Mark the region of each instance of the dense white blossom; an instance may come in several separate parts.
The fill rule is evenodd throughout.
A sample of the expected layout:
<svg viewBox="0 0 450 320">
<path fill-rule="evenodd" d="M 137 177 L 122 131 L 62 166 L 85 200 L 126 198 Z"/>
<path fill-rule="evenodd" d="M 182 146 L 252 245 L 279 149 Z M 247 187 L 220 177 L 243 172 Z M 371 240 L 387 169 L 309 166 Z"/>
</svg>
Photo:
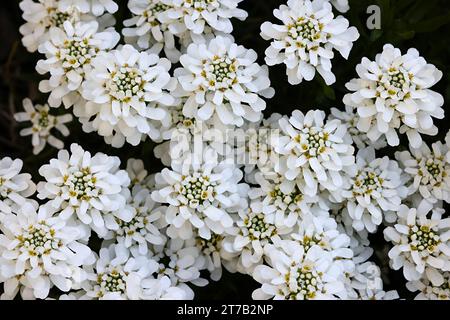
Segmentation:
<svg viewBox="0 0 450 320">
<path fill-rule="evenodd" d="M 130 197 L 128 198 L 125 210 L 132 211 L 132 220 L 126 221 L 119 218 L 122 208 L 112 215 L 105 216 L 107 229 L 114 231 L 104 237 L 107 239 L 114 239 L 122 244 L 127 248 L 136 245 L 139 247 L 139 253 L 143 255 L 147 254 L 148 250 L 148 244 L 160 245 L 165 242 L 165 236 L 161 234 L 156 223 L 165 213 L 165 207 L 156 206 L 150 195 L 150 190 L 138 186 L 134 186 Z"/>
<path fill-rule="evenodd" d="M 38 1 L 28 0 L 22 0 L 19 5 L 23 13 L 22 18 L 27 22 L 21 26 L 19 30 L 22 35 L 22 42 L 29 52 L 35 52 L 39 46 L 50 39 L 50 30 L 54 27 L 62 27 L 65 21 L 69 21 L 73 24 L 80 21 L 91 21 L 95 19 L 93 16 L 82 12 L 75 6 L 70 5 L 61 10 L 59 7 L 59 0 L 42 0 Z"/>
<path fill-rule="evenodd" d="M 312 246 L 306 253 L 304 247 L 293 241 L 285 240 L 277 247 L 273 245 L 266 246 L 265 250 L 268 257 L 268 265 L 258 265 L 253 272 L 253 276 L 255 280 L 262 284 L 261 288 L 255 290 L 251 296 L 255 299 L 266 299 L 273 298 L 279 300 L 302 300 L 346 298 L 346 291 L 342 280 L 344 276 L 344 269 L 342 265 L 338 260 L 334 260 L 331 254 L 326 252 L 318 246 Z"/>
<path fill-rule="evenodd" d="M 88 225 L 101 236 L 106 234 L 109 221 L 117 217 L 127 222 L 131 221 L 134 215 L 134 211 L 124 206 L 129 195 L 128 187 L 130 180 L 125 170 L 119 170 L 120 158 L 108 156 L 102 153 L 92 154 L 76 144 L 71 144 L 70 153 L 66 150 L 61 150 L 56 159 L 51 159 L 49 164 L 44 165 L 39 169 L 39 173 L 46 180 L 38 183 L 38 198 L 43 199 L 50 199 L 49 204 L 53 207 L 62 210 L 59 216 L 65 220 L 75 215 L 81 223 Z"/>
<path fill-rule="evenodd" d="M 39 60 L 36 66 L 36 70 L 41 74 L 50 73 L 50 79 L 41 81 L 39 85 L 40 91 L 46 93 L 50 92 L 48 101 L 51 107 L 59 107 L 62 101 L 67 108 L 78 102 L 82 105 L 78 108 L 84 108 L 84 102 L 80 101 L 80 95 L 78 91 L 86 76 L 91 72 L 93 59 L 101 52 L 109 50 L 115 47 L 119 40 L 120 36 L 113 28 L 109 28 L 99 33 L 99 26 L 96 21 L 71 23 L 67 21 L 59 28 L 53 28 L 49 31 L 50 39 L 39 46 L 39 52 L 45 55 L 47 59 Z M 75 110 L 79 114 L 83 111 Z"/>
<path fill-rule="evenodd" d="M 443 200 L 450 203 L 450 160 L 447 156 L 449 150 L 448 146 L 438 141 L 432 144 L 430 149 L 425 142 L 417 149 L 411 148 L 410 152 L 406 151 L 396 152 L 395 156 L 398 161 L 409 178 L 407 185 L 410 193 L 418 192 L 423 198 L 430 202 L 435 203 L 439 200 Z"/>
<path fill-rule="evenodd" d="M 207 147 L 199 157 L 195 154 L 181 163 L 176 162 L 172 163 L 172 170 L 166 168 L 156 175 L 156 190 L 151 194 L 154 201 L 169 204 L 165 216 L 166 221 L 169 225 L 166 233 L 173 238 L 189 239 L 193 237 L 194 230 L 198 230 L 199 236 L 205 239 L 210 239 L 212 234 L 221 234 L 234 225 L 229 213 L 247 205 L 244 196 L 248 188 L 247 184 L 238 184 L 243 175 L 232 161 L 219 161 L 217 153 Z"/>
<path fill-rule="evenodd" d="M 377 141 L 381 136 L 385 135 L 389 145 L 394 146 L 399 145 L 399 134 L 406 133 L 410 144 L 415 148 L 419 148 L 422 142 L 421 134 L 436 135 L 438 131 L 437 127 L 433 124 L 433 118 L 443 119 L 444 111 L 441 107 L 444 103 L 443 98 L 440 94 L 429 89 L 441 79 L 442 73 L 434 65 L 428 64 L 416 49 L 409 49 L 406 54 L 402 55 L 401 51 L 388 44 L 383 47 L 383 51 L 375 57 L 375 62 L 364 57 L 356 69 L 359 78 L 354 79 L 346 84 L 347 89 L 353 92 L 344 97 L 344 104 L 356 107 L 359 117 L 357 128 L 366 133 L 371 141 Z"/>
<path fill-rule="evenodd" d="M 325 120 L 325 113 L 320 110 L 311 110 L 304 114 L 298 110 L 294 110 L 290 118 L 283 117 L 278 123 L 282 131 L 281 136 L 274 141 L 275 151 L 282 155 L 285 159 L 285 168 L 278 168 L 288 180 L 301 179 L 304 186 L 303 192 L 311 196 L 315 196 L 320 186 L 332 192 L 337 190 L 343 186 L 344 180 L 342 173 L 353 166 L 355 160 L 353 155 L 354 149 L 350 142 L 344 137 L 348 134 L 345 126 L 338 120 Z"/>
<path fill-rule="evenodd" d="M 427 202 L 422 202 L 418 207 L 409 209 L 407 206 L 403 205 L 399 208 L 397 223 L 392 227 L 387 227 L 384 231 L 385 239 L 394 245 L 389 252 L 390 264 L 395 271 L 403 267 L 403 273 L 406 279 L 412 281 L 419 280 L 424 273 L 433 282 L 437 279 L 441 279 L 440 271 L 450 271 L 450 218 L 442 218 L 444 210 L 440 208 L 434 208 Z"/>
<path fill-rule="evenodd" d="M 376 231 L 377 226 L 385 220 L 392 223 L 396 220 L 396 213 L 401 204 L 402 199 L 406 198 L 408 191 L 404 184 L 406 179 L 403 174 L 402 170 L 395 160 L 391 160 L 386 156 L 382 158 L 376 158 L 374 148 L 366 148 L 359 151 L 356 156 L 356 172 L 350 179 L 349 189 L 344 190 L 341 194 L 347 201 L 346 206 L 349 214 L 353 221 L 352 225 L 358 232 L 365 228 L 372 233 Z"/>
<path fill-rule="evenodd" d="M 256 64 L 257 55 L 255 51 L 236 44 L 229 38 L 219 36 L 205 43 L 198 44 L 194 43 L 188 46 L 187 53 L 180 57 L 180 61 L 183 67 L 175 69 L 174 76 L 178 79 L 179 85 L 173 95 L 186 97 L 183 108 L 183 115 L 205 121 L 211 118 L 216 113 L 219 119 L 225 124 L 230 124 L 242 127 L 244 119 L 254 122 L 260 120 L 262 111 L 266 108 L 266 104 L 262 97 L 271 98 L 275 92 L 270 86 L 267 67 Z"/>
<path fill-rule="evenodd" d="M 63 219 L 50 207 L 41 206 L 38 213 L 31 204 L 24 204 L 16 214 L 9 214 L 0 220 L 0 230 L 4 233 L 0 235 L 0 247 L 2 247 L 2 258 L 0 272 L 0 278 L 4 284 L 5 292 L 1 298 L 13 299 L 19 291 L 23 299 L 47 298 L 50 289 L 55 286 L 65 293 L 82 280 L 79 267 L 94 262 L 94 257 L 89 247 L 79 241 L 86 236 L 82 225 Z"/>
<path fill-rule="evenodd" d="M 139 48 L 148 49 L 152 52 L 158 54 L 164 49 L 165 56 L 174 63 L 178 61 L 181 53 L 176 46 L 176 42 L 173 31 L 169 29 L 170 22 L 174 24 L 175 20 L 168 17 L 168 10 L 173 7 L 169 0 L 129 0 L 128 5 L 133 17 L 124 21 L 125 28 L 121 30 L 129 43 L 134 38 Z"/>
<path fill-rule="evenodd" d="M 261 26 L 261 36 L 266 40 L 272 41 L 269 47 L 265 52 L 265 61 L 270 66 L 282 63 L 286 65 L 289 84 L 298 84 L 304 80 L 309 81 L 314 78 L 316 71 L 322 76 L 328 86 L 337 80 L 332 72 L 331 60 L 334 56 L 334 50 L 338 51 L 347 60 L 354 42 L 359 36 L 357 29 L 349 26 L 348 20 L 341 16 L 334 17 L 331 5 L 327 0 L 288 0 L 286 5 L 282 5 L 274 11 L 274 16 L 282 22 L 282 24 L 274 24 L 270 22 L 264 22 Z"/>
<path fill-rule="evenodd" d="M 115 147 L 122 147 L 126 141 L 133 145 L 137 145 L 148 136 L 153 139 L 159 139 L 160 134 L 158 128 L 160 122 L 166 115 L 166 110 L 159 105 L 166 106 L 172 104 L 175 100 L 165 91 L 170 81 L 170 76 L 168 72 L 171 66 L 170 61 L 164 58 L 160 58 L 156 55 L 138 51 L 130 45 L 125 45 L 118 49 L 100 54 L 92 61 L 92 69 L 86 76 L 86 80 L 82 85 L 82 95 L 87 101 L 81 121 L 86 132 L 96 131 L 105 138 L 105 141 Z"/>
</svg>

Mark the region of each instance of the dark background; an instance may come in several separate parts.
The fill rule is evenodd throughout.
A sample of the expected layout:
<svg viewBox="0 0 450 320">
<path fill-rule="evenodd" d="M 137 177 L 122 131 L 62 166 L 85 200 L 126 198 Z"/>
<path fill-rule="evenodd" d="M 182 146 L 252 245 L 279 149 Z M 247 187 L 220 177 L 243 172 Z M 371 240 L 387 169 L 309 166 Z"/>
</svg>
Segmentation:
<svg viewBox="0 0 450 320">
<path fill-rule="evenodd" d="M 343 59 L 337 52 L 332 62 L 337 82 L 328 88 L 318 75 L 313 81 L 294 86 L 288 84 L 284 65 L 270 67 L 270 79 L 276 91 L 275 97 L 269 100 L 265 112 L 266 116 L 274 112 L 289 114 L 294 108 L 304 111 L 317 108 L 327 111 L 332 107 L 342 108 L 342 96 L 347 93 L 344 84 L 356 76 L 355 67 L 364 55 L 373 61 L 375 55 L 381 51 L 384 44 L 391 43 L 405 52 L 409 47 L 415 47 L 428 62 L 433 64 L 444 73 L 442 80 L 433 89 L 442 94 L 447 104 L 450 97 L 450 63 L 449 59 L 450 49 L 450 0 L 350 0 L 350 10 L 343 15 L 350 21 L 350 25 L 357 27 L 361 37 L 354 44 L 348 60 Z M 23 22 L 17 0 L 5 0 L 0 2 L 0 157 L 21 158 L 24 162 L 24 171 L 32 174 L 36 183 L 41 179 L 37 171 L 39 167 L 57 154 L 57 150 L 48 146 L 37 156 L 33 155 L 30 137 L 20 137 L 18 131 L 28 123 L 16 124 L 13 118 L 13 114 L 22 110 L 22 98 L 29 97 L 35 103 L 45 103 L 47 96 L 38 91 L 38 81 L 43 78 L 35 71 L 35 64 L 42 57 L 37 53 L 28 53 L 22 45 L 18 29 Z M 273 16 L 272 11 L 286 0 L 245 0 L 239 5 L 249 13 L 249 17 L 244 21 L 233 20 L 234 28 L 233 34 L 237 43 L 257 51 L 260 64 L 264 64 L 264 51 L 270 44 L 259 36 L 261 24 L 265 21 L 279 22 Z M 161 164 L 153 155 L 154 144 L 149 139 L 135 148 L 127 144 L 122 149 L 115 149 L 104 143 L 103 139 L 94 133 L 88 134 L 83 133 L 76 119 L 69 126 L 71 133 L 64 141 L 67 147 L 73 142 L 78 143 L 91 152 L 101 152 L 119 156 L 124 164 L 129 157 L 141 158 L 150 172 L 157 172 L 162 168 Z M 194 288 L 196 299 L 250 299 L 251 293 L 258 285 L 249 276 L 225 273 L 221 280 L 204 288 Z M 372 259 L 383 269 L 386 290 L 397 289 L 403 299 L 415 296 L 406 290 L 402 273 L 390 270 L 388 266 L 387 248 L 381 232 L 371 236 L 371 246 L 377 251 Z M 381 8 L 381 30 L 367 30 L 366 21 L 369 16 L 366 12 L 366 8 L 374 3 Z M 122 21 L 129 17 L 126 0 L 115 0 L 121 8 L 116 14 L 118 32 L 122 27 Z M 449 121 L 445 119 L 436 121 L 439 128 L 438 137 L 424 137 L 430 143 L 444 138 L 450 126 Z M 394 151 L 406 148 L 407 142 L 403 139 L 400 147 L 384 149 L 380 154 L 392 155 Z M 52 112 L 66 112 L 63 108 Z M 448 113 L 445 103 L 444 110 Z"/>
</svg>

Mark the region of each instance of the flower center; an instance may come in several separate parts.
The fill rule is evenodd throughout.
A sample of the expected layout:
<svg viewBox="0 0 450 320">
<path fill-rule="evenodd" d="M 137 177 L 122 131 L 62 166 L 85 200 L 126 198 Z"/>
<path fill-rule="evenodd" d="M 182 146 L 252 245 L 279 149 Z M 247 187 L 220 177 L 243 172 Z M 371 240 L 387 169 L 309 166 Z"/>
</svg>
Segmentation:
<svg viewBox="0 0 450 320">
<path fill-rule="evenodd" d="M 189 118 L 183 115 L 182 110 L 182 108 L 175 108 L 170 111 L 172 122 L 177 128 L 184 128 L 182 127 L 189 129 L 193 127 L 195 123 L 195 118 Z"/>
<path fill-rule="evenodd" d="M 135 216 L 128 222 L 126 222 L 116 217 L 116 221 L 119 226 L 119 230 L 116 230 L 117 235 L 122 236 L 126 235 L 128 236 L 132 236 L 136 233 L 141 233 L 141 231 L 145 230 L 146 225 L 148 224 L 148 220 L 146 216 L 145 212 L 141 211 L 142 210 L 137 209 L 137 212 Z"/>
<path fill-rule="evenodd" d="M 121 294 L 125 293 L 126 288 L 126 284 L 125 279 L 128 274 L 121 270 L 114 268 L 108 273 L 102 273 L 98 274 L 97 279 L 97 283 L 102 288 L 101 292 L 107 291 L 108 292 L 120 292 Z"/>
<path fill-rule="evenodd" d="M 211 183 L 209 176 L 204 176 L 198 173 L 197 173 L 192 176 L 182 176 L 182 184 L 180 193 L 187 199 L 190 207 L 195 208 L 199 205 L 202 205 L 206 201 L 212 202 L 216 194 L 215 189 L 215 183 Z"/>
<path fill-rule="evenodd" d="M 422 251 L 426 250 L 430 253 L 434 251 L 436 247 L 440 242 L 440 237 L 436 232 L 435 228 L 431 228 L 428 226 L 420 226 L 414 225 L 416 226 L 410 227 L 409 236 L 409 243 L 412 250 Z"/>
<path fill-rule="evenodd" d="M 209 255 L 214 252 L 216 252 L 220 250 L 222 241 L 224 238 L 223 236 L 216 234 L 211 234 L 211 238 L 209 240 L 198 237 L 196 239 L 196 243 L 197 245 L 205 255 Z"/>
<path fill-rule="evenodd" d="M 51 26 L 60 27 L 62 27 L 65 21 L 71 20 L 70 19 L 70 14 L 66 12 L 61 12 L 56 9 L 49 9 L 50 12 L 54 11 L 53 12 L 50 17 L 50 20 Z"/>
<path fill-rule="evenodd" d="M 431 184 L 436 187 L 439 187 L 444 179 L 447 175 L 448 170 L 450 170 L 450 166 L 446 164 L 442 156 L 432 156 L 432 157 L 420 160 L 419 165 L 418 175 L 422 177 L 422 183 L 427 184 Z"/>
<path fill-rule="evenodd" d="M 49 115 L 47 111 L 43 110 L 37 113 L 38 118 L 37 119 L 37 128 L 34 130 L 39 131 L 48 127 L 49 127 L 50 123 Z"/>
<path fill-rule="evenodd" d="M 139 69 L 131 67 L 126 65 L 121 67 L 116 72 L 112 74 L 110 85 L 110 92 L 111 96 L 115 99 L 123 102 L 127 102 L 134 96 L 141 96 L 145 82 L 142 78 L 141 72 Z"/>
<path fill-rule="evenodd" d="M 404 89 L 408 89 L 410 86 L 410 80 L 408 74 L 406 77 L 404 71 L 400 70 L 396 67 L 390 67 L 388 70 L 384 71 L 384 74 L 379 76 L 379 79 L 377 83 L 377 90 L 379 95 L 383 92 L 387 93 L 390 97 L 395 99 L 401 101 L 409 96 L 409 92 L 404 93 Z"/>
<path fill-rule="evenodd" d="M 288 298 L 292 299 L 296 299 L 299 294 L 303 296 L 305 300 L 311 299 L 315 297 L 317 292 L 321 290 L 322 282 L 321 278 L 321 274 L 316 271 L 308 266 L 304 266 L 300 268 L 296 266 L 291 266 L 290 271 L 286 277 L 286 283 L 289 287 L 290 291 Z"/>
<path fill-rule="evenodd" d="M 65 184 L 69 187 L 70 196 L 75 197 L 80 200 L 89 200 L 92 195 L 92 191 L 95 189 L 96 177 L 92 175 L 89 167 L 87 167 L 75 172 L 69 176 L 65 176 L 64 179 Z"/>
<path fill-rule="evenodd" d="M 300 243 L 304 248 L 305 252 L 307 252 L 312 246 L 317 245 L 321 246 L 323 243 L 323 234 L 320 234 L 316 233 L 311 237 L 305 235 L 302 240 L 299 241 Z"/>
<path fill-rule="evenodd" d="M 216 0 L 184 0 L 184 1 L 183 5 L 186 7 L 192 7 L 201 12 L 207 8 L 209 4 L 216 4 L 217 7 Z"/>
<path fill-rule="evenodd" d="M 321 24 L 315 19 L 308 17 L 299 17 L 295 22 L 287 25 L 288 30 L 288 34 L 291 38 L 295 40 L 298 47 L 306 47 L 309 43 L 314 42 L 320 39 L 322 35 L 321 30 L 323 29 L 323 25 Z"/>
<path fill-rule="evenodd" d="M 157 15 L 162 12 L 166 11 L 171 8 L 173 7 L 160 2 L 158 3 L 151 3 L 149 8 L 142 14 L 147 18 L 147 22 L 153 26 L 156 26 L 160 24 L 160 22 L 157 18 Z"/>
<path fill-rule="evenodd" d="M 293 191 L 291 193 L 287 194 L 283 193 L 280 189 L 280 185 L 276 185 L 273 190 L 274 191 L 270 192 L 270 197 L 274 199 L 274 202 L 279 202 L 283 203 L 287 205 L 295 204 L 302 201 L 303 197 L 303 194 L 302 194 L 297 186 L 295 186 Z"/>
<path fill-rule="evenodd" d="M 63 59 L 63 66 L 66 72 L 80 67 L 86 64 L 90 63 L 91 59 L 95 56 L 98 49 L 90 47 L 88 38 L 81 40 L 66 40 L 63 48 L 60 53 Z"/>
<path fill-rule="evenodd" d="M 53 249 L 57 249 L 61 246 L 61 242 L 55 238 L 55 230 L 49 227 L 46 223 L 42 221 L 37 225 L 31 225 L 26 229 L 24 229 L 21 235 L 17 236 L 17 240 L 19 240 L 21 251 L 26 252 L 31 256 L 41 257 L 50 253 Z"/>
<path fill-rule="evenodd" d="M 216 56 L 211 60 L 207 60 L 203 62 L 203 68 L 202 75 L 208 82 L 210 89 L 215 89 L 224 90 L 230 87 L 237 82 L 236 70 L 237 68 L 237 59 L 231 59 L 226 55 L 223 57 Z"/>
<path fill-rule="evenodd" d="M 380 178 L 377 173 L 366 168 L 365 170 L 359 171 L 354 181 L 353 186 L 353 195 L 356 196 L 367 195 L 371 195 L 374 190 L 381 188 L 384 181 L 384 179 Z"/>
<path fill-rule="evenodd" d="M 255 213 L 251 212 L 244 220 L 244 223 L 249 233 L 248 237 L 252 240 L 260 240 L 269 238 L 276 234 L 276 227 L 272 224 L 265 221 L 265 215 L 262 213 Z"/>
<path fill-rule="evenodd" d="M 301 152 L 306 153 L 307 158 L 316 157 L 323 153 L 327 150 L 327 145 L 329 137 L 329 134 L 321 129 L 311 128 L 305 128 L 302 133 L 294 138 L 297 143 L 300 143 Z"/>
</svg>

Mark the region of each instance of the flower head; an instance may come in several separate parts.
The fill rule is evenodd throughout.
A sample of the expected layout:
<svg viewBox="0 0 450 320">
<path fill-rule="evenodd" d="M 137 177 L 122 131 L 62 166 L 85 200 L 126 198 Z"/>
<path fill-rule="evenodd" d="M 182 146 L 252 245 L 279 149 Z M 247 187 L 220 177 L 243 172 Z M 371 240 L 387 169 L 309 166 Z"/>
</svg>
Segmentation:
<svg viewBox="0 0 450 320">
<path fill-rule="evenodd" d="M 216 113 L 222 123 L 243 126 L 244 119 L 254 122 L 261 119 L 261 111 L 265 109 L 266 103 L 261 97 L 272 97 L 274 92 L 270 85 L 267 67 L 262 67 L 255 62 L 257 58 L 255 51 L 247 49 L 234 43 L 232 39 L 219 36 L 205 43 L 188 45 L 187 53 L 181 56 L 180 61 L 183 67 L 175 70 L 175 76 L 180 84 L 174 94 L 187 97 L 183 109 L 183 115 L 205 121 L 209 119 Z"/>
<path fill-rule="evenodd" d="M 437 208 L 432 210 L 432 206 L 427 202 L 423 202 L 416 208 L 410 209 L 403 204 L 398 211 L 398 220 L 394 227 L 387 227 L 384 231 L 385 240 L 392 242 L 394 246 L 389 252 L 390 264 L 393 269 L 397 270 L 403 267 L 403 273 L 406 279 L 412 281 L 419 280 L 424 273 L 431 274 L 450 270 L 450 218 L 442 218 L 443 209 Z M 431 210 L 431 217 L 428 215 Z"/>
<path fill-rule="evenodd" d="M 213 233 L 222 234 L 233 225 L 233 221 L 229 214 L 247 205 L 244 196 L 248 186 L 244 184 L 239 184 L 243 174 L 232 161 L 218 161 L 218 156 L 212 149 L 205 149 L 200 159 L 196 159 L 194 155 L 181 163 L 174 162 L 171 170 L 166 168 L 156 175 L 156 190 L 152 192 L 152 197 L 155 201 L 169 204 L 165 216 L 166 221 L 169 225 L 167 233 L 172 238 L 188 239 L 193 237 L 194 230 L 198 230 L 199 236 L 205 239 L 210 239 Z"/>
<path fill-rule="evenodd" d="M 69 130 L 65 124 L 72 121 L 73 118 L 71 114 L 66 114 L 57 116 L 50 114 L 50 109 L 48 105 L 33 105 L 30 99 L 23 99 L 23 106 L 26 112 L 20 112 L 15 114 L 14 117 L 19 122 L 29 121 L 32 123 L 32 127 L 20 130 L 20 135 L 25 136 L 32 135 L 33 154 L 39 154 L 45 147 L 47 143 L 58 149 L 62 149 L 65 146 L 63 142 L 52 134 L 52 130 L 60 132 L 64 136 L 69 136 Z"/>
<path fill-rule="evenodd" d="M 138 51 L 130 45 L 124 45 L 119 49 L 103 53 L 92 61 L 92 69 L 82 87 L 82 95 L 87 101 L 85 108 L 85 113 L 82 117 L 83 129 L 89 132 L 96 131 L 105 138 L 105 141 L 115 147 L 121 147 L 126 141 L 133 145 L 137 145 L 147 136 L 153 139 L 159 139 L 158 122 L 165 117 L 166 111 L 157 105 L 170 105 L 175 101 L 169 94 L 164 91 L 170 80 L 169 70 L 171 65 L 169 61 L 164 58 L 160 59 L 157 55 Z"/>
<path fill-rule="evenodd" d="M 334 56 L 334 49 L 347 59 L 353 44 L 359 36 L 357 29 L 349 26 L 348 20 L 341 16 L 334 17 L 331 5 L 328 1 L 320 0 L 288 0 L 287 5 L 282 5 L 274 11 L 275 17 L 282 21 L 281 25 L 265 22 L 261 26 L 261 36 L 266 40 L 272 40 L 270 47 L 265 51 L 266 56 L 265 61 L 270 66 L 282 63 L 286 64 L 289 84 L 298 84 L 304 80 L 309 81 L 313 79 L 317 70 L 329 86 L 337 80 L 331 70 L 331 60 Z"/>
<path fill-rule="evenodd" d="M 58 154 L 58 158 L 52 159 L 50 163 L 42 166 L 39 171 L 46 181 L 38 183 L 38 198 L 43 199 L 50 199 L 50 205 L 56 208 L 61 208 L 60 216 L 65 220 L 74 215 L 83 223 L 89 226 L 101 236 L 105 235 L 107 230 L 105 223 L 114 216 L 129 222 L 133 217 L 133 212 L 125 207 L 126 199 L 129 195 L 128 187 L 130 180 L 125 170 L 119 170 L 120 158 L 108 156 L 102 153 L 98 153 L 92 156 L 90 152 L 83 150 L 78 144 L 72 144 L 70 148 L 71 154 L 66 150 L 61 150 Z"/>
<path fill-rule="evenodd" d="M 70 107 L 80 99 L 79 90 L 83 81 L 92 68 L 91 64 L 93 60 L 100 52 L 109 50 L 116 46 L 120 37 L 118 33 L 112 28 L 99 32 L 99 26 L 96 21 L 71 23 L 70 21 L 65 21 L 61 27 L 52 28 L 49 32 L 51 37 L 39 46 L 39 52 L 46 55 L 46 59 L 38 61 L 36 68 L 40 74 L 50 73 L 51 76 L 49 80 L 42 80 L 39 85 L 40 91 L 45 93 L 50 92 L 49 101 L 50 106 L 58 108 L 62 101 L 66 107 Z"/>
<path fill-rule="evenodd" d="M 271 245 L 266 247 L 267 254 L 269 259 L 269 265 L 260 265 L 256 267 L 253 273 L 254 279 L 263 285 L 261 288 L 255 290 L 251 296 L 255 299 L 268 299 L 270 298 L 288 300 L 301 300 L 345 298 L 346 294 L 345 288 L 342 282 L 344 275 L 344 270 L 340 262 L 333 259 L 331 255 L 323 250 L 318 246 L 313 246 L 306 253 L 304 248 L 299 244 L 293 241 L 285 240 L 278 247 Z"/>
<path fill-rule="evenodd" d="M 377 141 L 381 136 L 385 135 L 389 145 L 394 146 L 399 144 L 398 133 L 406 133 L 409 141 L 413 148 L 419 148 L 422 142 L 421 134 L 437 135 L 437 127 L 433 125 L 433 117 L 440 119 L 444 117 L 443 104 L 443 96 L 429 89 L 441 79 L 442 73 L 433 65 L 429 64 L 421 57 L 416 49 L 409 49 L 406 54 L 402 55 L 401 51 L 389 44 L 383 47 L 383 52 L 377 55 L 374 62 L 364 57 L 356 68 L 359 78 L 351 80 L 345 87 L 353 92 L 348 94 L 343 99 L 345 104 L 356 108 L 360 118 L 357 125 L 358 129 L 366 133 L 371 141 Z"/>
<path fill-rule="evenodd" d="M 58 215 L 54 215 L 55 210 L 47 206 L 41 206 L 38 213 L 31 204 L 24 204 L 16 214 L 10 214 L 1 219 L 0 229 L 3 233 L 0 237 L 0 245 L 3 259 L 0 274 L 5 279 L 6 297 L 13 299 L 22 286 L 22 295 L 43 299 L 47 297 L 50 289 L 54 286 L 65 292 L 69 291 L 78 282 L 76 269 L 85 264 L 93 263 L 93 254 L 88 246 L 80 242 L 86 233 L 81 226 L 62 219 Z"/>
<path fill-rule="evenodd" d="M 450 201 L 450 164 L 449 160 L 446 156 L 449 151 L 448 146 L 439 142 L 431 144 L 431 150 L 425 142 L 417 149 L 411 148 L 410 152 L 406 151 L 396 152 L 396 158 L 409 178 L 407 184 L 410 194 L 419 193 L 423 198 L 432 203 L 435 203 L 440 200 L 445 200 L 448 204 Z"/>
<path fill-rule="evenodd" d="M 343 184 L 342 172 L 349 169 L 354 163 L 353 148 L 346 137 L 347 133 L 346 126 L 342 124 L 338 119 L 325 121 L 325 112 L 318 110 L 314 110 L 308 111 L 305 116 L 301 111 L 295 110 L 290 118 L 282 118 L 279 123 L 282 133 L 281 137 L 275 142 L 275 151 L 282 155 L 285 160 L 285 164 L 286 168 L 280 169 L 288 180 L 302 179 L 304 186 L 304 193 L 314 197 L 317 193 L 319 184 L 324 188 L 330 191 L 337 191 Z"/>
</svg>

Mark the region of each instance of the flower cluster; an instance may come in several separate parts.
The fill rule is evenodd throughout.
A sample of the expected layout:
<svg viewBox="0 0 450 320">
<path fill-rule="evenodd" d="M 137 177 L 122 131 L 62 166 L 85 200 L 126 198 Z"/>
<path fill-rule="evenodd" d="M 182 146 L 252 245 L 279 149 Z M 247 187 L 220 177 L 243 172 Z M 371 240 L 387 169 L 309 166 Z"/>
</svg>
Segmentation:
<svg viewBox="0 0 450 320">
<path fill-rule="evenodd" d="M 450 201 L 450 131 L 445 142 L 424 143 L 421 136 L 438 134 L 432 118 L 444 118 L 442 95 L 431 90 L 443 74 L 411 48 L 405 55 L 388 43 L 373 62 L 366 58 L 355 68 L 359 78 L 348 81 L 341 108 L 331 108 L 328 113 L 317 108 L 304 112 L 294 109 L 290 115 L 262 113 L 275 92 L 271 85 L 268 66 L 259 64 L 257 52 L 236 43 L 232 35 L 232 18 L 244 20 L 248 13 L 238 7 L 241 0 L 128 0 L 129 14 L 119 35 L 112 15 L 120 7 L 112 0 L 24 0 L 19 4 L 26 22 L 21 28 L 23 46 L 42 55 L 35 68 L 43 77 L 38 89 L 49 97 L 47 103 L 35 106 L 29 98 L 23 101 L 24 112 L 15 113 L 15 120 L 33 124 L 19 133 L 31 137 L 34 155 L 49 145 L 61 150 L 38 167 L 34 176 L 21 172 L 28 162 L 8 157 L 0 158 L 0 281 L 3 299 L 118 299 L 123 300 L 194 299 L 196 287 L 220 280 L 224 271 L 251 276 L 260 286 L 251 294 L 253 299 L 398 299 L 399 293 L 382 289 L 384 268 L 402 269 L 409 290 L 417 293 L 417 299 L 450 299 L 450 221 L 442 206 Z M 265 22 L 260 26 L 262 38 L 271 42 L 264 55 L 267 65 L 285 64 L 290 85 L 313 80 L 317 70 L 327 86 L 336 82 L 331 62 L 336 52 L 346 59 L 360 33 L 338 12 L 345 13 L 349 8 L 347 0 L 289 0 L 273 12 L 281 24 Z M 75 143 L 64 149 L 74 115 L 85 133 L 95 133 L 116 149 L 128 143 L 143 155 L 140 160 L 122 152 L 112 156 Z M 377 233 L 386 240 L 378 260 L 370 259 L 374 252 L 369 235 Z M 392 152 L 385 148 L 399 145 L 404 132 L 409 140 L 409 147 Z M 153 154 L 162 164 L 153 164 L 143 146 L 154 146 Z"/>
</svg>

